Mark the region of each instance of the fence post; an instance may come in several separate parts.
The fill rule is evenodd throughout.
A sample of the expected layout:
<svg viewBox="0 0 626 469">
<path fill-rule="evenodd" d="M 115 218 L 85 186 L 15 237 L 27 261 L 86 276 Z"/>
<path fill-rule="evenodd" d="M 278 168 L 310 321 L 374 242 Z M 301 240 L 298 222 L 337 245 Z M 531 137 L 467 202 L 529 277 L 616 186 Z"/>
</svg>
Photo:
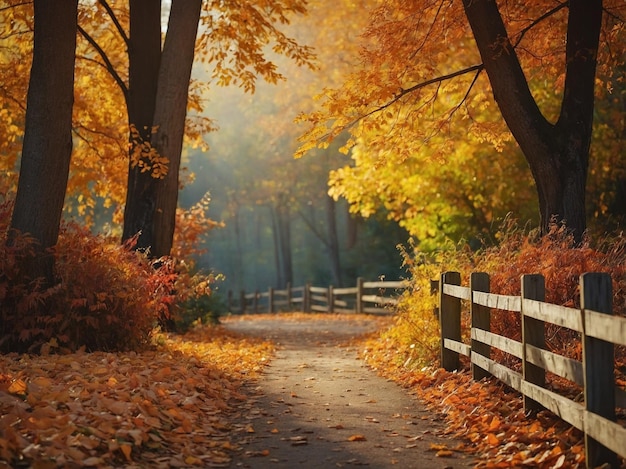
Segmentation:
<svg viewBox="0 0 626 469">
<path fill-rule="evenodd" d="M 291 312 L 292 310 L 292 301 L 291 284 L 289 281 L 286 286 L 286 295 L 287 311 Z"/>
<path fill-rule="evenodd" d="M 472 333 L 475 328 L 490 332 L 490 308 L 474 303 L 473 298 L 473 292 L 477 291 L 490 293 L 490 279 L 488 273 L 477 272 L 473 272 L 470 278 L 470 288 L 472 292 L 472 299 L 470 309 Z M 487 358 L 490 358 L 491 346 L 476 340 L 471 338 L 471 354 L 477 353 Z M 475 381 L 490 376 L 489 372 L 471 362 L 472 377 Z"/>
<path fill-rule="evenodd" d="M 303 294 L 303 311 L 307 313 L 311 313 L 311 296 L 310 287 L 311 287 L 310 283 L 306 283 Z"/>
<path fill-rule="evenodd" d="M 328 288 L 328 294 L 327 292 L 328 298 L 328 307 L 327 309 L 329 313 L 334 313 L 334 296 L 333 287 L 331 284 Z"/>
<path fill-rule="evenodd" d="M 612 421 L 616 421 L 615 407 L 614 344 L 606 341 L 583 334 L 583 349 L 584 393 L 586 410 Z M 592 310 L 596 312 L 612 315 L 612 290 L 611 275 L 604 273 L 586 273 L 580 276 L 581 307 L 584 321 L 585 309 Z M 617 455 L 612 451 L 599 443 L 585 433 L 586 467 L 597 467 L 608 463 L 612 467 L 618 467 Z"/>
<path fill-rule="evenodd" d="M 527 356 L 526 345 L 532 345 L 538 348 L 545 349 L 545 325 L 544 321 L 529 317 L 524 314 L 523 300 L 522 303 L 521 312 L 522 334 L 522 360 L 523 376 L 524 380 L 544 388 L 545 386 L 545 369 L 535 365 L 527 361 Z M 545 281 L 543 276 L 538 274 L 523 275 L 521 281 L 521 286 L 522 298 L 540 301 L 545 301 Z M 523 399 L 524 411 L 538 411 L 544 408 L 541 404 L 524 395 Z"/>
<path fill-rule="evenodd" d="M 358 277 L 357 280 L 356 288 L 357 288 L 355 304 L 355 311 L 358 315 L 359 314 L 363 313 L 363 303 L 362 299 L 363 291 L 363 285 L 364 281 L 362 277 Z"/>
<path fill-rule="evenodd" d="M 241 314 L 245 314 L 246 310 L 246 303 L 245 294 L 245 290 L 241 290 L 240 293 L 240 300 L 239 298 L 240 306 L 240 312 Z"/>
<path fill-rule="evenodd" d="M 256 289 L 254 295 L 253 303 L 254 313 L 257 314 L 258 314 L 258 307 L 259 291 L 260 290 Z"/>
<path fill-rule="evenodd" d="M 274 311 L 274 289 L 271 287 L 269 287 L 268 294 L 268 313 L 273 313 Z"/>
<path fill-rule="evenodd" d="M 451 297 L 444 293 L 444 288 L 445 284 L 460 285 L 460 272 L 446 272 L 441 275 L 439 298 L 440 309 L 441 341 L 440 347 L 441 365 L 447 371 L 459 370 L 459 353 L 445 347 L 445 339 L 451 339 L 457 341 L 461 341 L 461 302 L 460 298 Z"/>
</svg>

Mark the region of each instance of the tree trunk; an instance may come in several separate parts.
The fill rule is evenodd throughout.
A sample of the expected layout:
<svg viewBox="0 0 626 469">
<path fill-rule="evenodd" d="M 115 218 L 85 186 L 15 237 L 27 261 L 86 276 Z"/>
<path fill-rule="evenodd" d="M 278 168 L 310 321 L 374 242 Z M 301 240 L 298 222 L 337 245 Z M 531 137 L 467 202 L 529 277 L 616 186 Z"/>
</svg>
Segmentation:
<svg viewBox="0 0 626 469">
<path fill-rule="evenodd" d="M 187 108 L 188 90 L 193 62 L 196 36 L 201 10 L 202 0 L 174 0 L 171 7 L 167 33 L 162 54 L 158 84 L 154 123 L 158 128 L 151 141 L 153 147 L 163 156 L 169 159 L 167 175 L 162 179 L 155 180 L 156 194 L 153 227 L 154 240 L 151 251 L 155 258 L 170 254 L 173 241 L 179 185 L 179 172 Z"/>
<path fill-rule="evenodd" d="M 38 243 L 35 257 L 26 261 L 22 269 L 27 279 L 43 278 L 46 286 L 54 283 L 54 260 L 48 249 L 57 243 L 68 178 L 72 147 L 72 121 L 74 70 L 77 26 L 77 0 L 58 1 L 34 0 L 34 47 L 27 99 L 27 106 L 20 172 L 11 228 L 23 233 L 30 233 Z"/>
<path fill-rule="evenodd" d="M 129 63 L 129 74 L 128 111 L 129 127 L 134 126 L 139 134 L 140 142 L 129 134 L 130 155 L 140 150 L 141 141 L 150 142 L 156 99 L 158 77 L 161 55 L 161 2 L 152 0 L 130 0 L 130 33 L 128 49 Z M 137 248 L 148 248 L 152 243 L 152 216 L 154 212 L 154 182 L 150 172 L 142 172 L 129 156 L 129 168 L 122 240 L 124 241 L 140 233 Z"/>
<path fill-rule="evenodd" d="M 284 194 L 279 195 L 276 207 L 276 225 L 280 266 L 280 282 L 276 287 L 283 288 L 288 284 L 293 284 L 293 275 L 292 258 L 290 213 L 288 197 Z"/>
<path fill-rule="evenodd" d="M 570 0 L 569 5 L 566 54 L 566 77 L 561 112 L 557 122 L 553 125 L 545 119 L 533 98 L 517 56 L 510 42 L 495 0 L 464 0 L 464 8 L 494 93 L 494 97 L 509 128 L 525 155 L 536 183 L 539 198 L 542 232 L 547 232 L 551 221 L 564 222 L 573 233 L 576 240 L 580 240 L 586 228 L 585 193 L 594 105 L 594 86 L 597 52 L 602 15 L 602 0 Z"/>
<path fill-rule="evenodd" d="M 342 287 L 339 241 L 337 230 L 336 209 L 336 203 L 332 197 L 325 195 L 328 235 L 328 245 L 327 245 L 331 269 L 331 273 L 333 281 L 333 286 Z"/>
</svg>

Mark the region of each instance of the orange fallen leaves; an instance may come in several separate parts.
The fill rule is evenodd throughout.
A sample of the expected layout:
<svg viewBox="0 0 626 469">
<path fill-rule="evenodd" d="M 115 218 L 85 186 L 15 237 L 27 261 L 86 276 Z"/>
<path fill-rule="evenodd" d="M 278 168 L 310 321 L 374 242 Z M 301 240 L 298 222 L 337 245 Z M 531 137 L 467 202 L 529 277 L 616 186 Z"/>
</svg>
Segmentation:
<svg viewBox="0 0 626 469">
<path fill-rule="evenodd" d="M 145 467 L 227 466 L 231 459 L 229 453 L 239 448 L 229 440 L 231 427 L 228 414 L 245 404 L 246 397 L 240 390 L 243 380 L 256 376 L 274 350 L 268 342 L 236 336 L 220 327 L 202 327 L 183 336 L 160 336 L 157 349 L 141 353 L 77 353 L 65 355 L 32 356 L 12 354 L 0 356 L 0 462 L 38 467 L 80 466 L 116 467 L 132 464 Z"/>
</svg>

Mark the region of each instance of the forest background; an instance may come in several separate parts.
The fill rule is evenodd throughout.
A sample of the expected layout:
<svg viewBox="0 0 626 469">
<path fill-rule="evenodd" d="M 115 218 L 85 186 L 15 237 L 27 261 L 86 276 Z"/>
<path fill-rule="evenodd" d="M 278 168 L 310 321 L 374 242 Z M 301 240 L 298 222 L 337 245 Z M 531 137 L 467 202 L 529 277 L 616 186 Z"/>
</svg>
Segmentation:
<svg viewBox="0 0 626 469">
<path fill-rule="evenodd" d="M 477 108 L 471 112 L 465 106 L 466 83 L 442 80 L 434 93 L 447 95 L 441 108 L 433 103 L 426 134 L 410 137 L 416 123 L 388 110 L 378 126 L 410 135 L 392 151 L 379 152 L 379 132 L 362 132 L 349 141 L 345 133 L 317 148 L 307 147 L 310 155 L 294 161 L 303 127 L 292 122 L 301 111 L 313 117 L 316 104 L 311 98 L 322 90 L 350 86 L 349 73 L 368 61 L 367 49 L 360 49 L 363 43 L 394 45 L 377 27 L 393 23 L 393 14 L 379 23 L 370 14 L 393 11 L 393 1 L 378 10 L 369 2 L 348 2 L 339 9 L 329 2 L 310 1 L 307 15 L 294 14 L 285 30 L 300 43 L 312 45 L 317 56 L 312 70 L 265 49 L 286 80 L 278 80 L 270 74 L 270 84 L 220 75 L 199 60 L 194 67 L 188 112 L 181 207 L 191 222 L 209 207 L 209 216 L 225 226 L 211 230 L 205 242 L 208 249 L 196 266 L 225 275 L 221 290 L 283 287 L 286 283 L 351 284 L 357 276 L 395 278 L 404 275 L 398 245 L 411 239 L 421 252 L 432 252 L 466 239 L 474 247 L 496 240 L 502 222 L 509 217 L 537 226 L 537 200 L 532 175 L 488 94 L 484 73 L 477 91 Z M 79 43 L 76 88 L 78 124 L 75 128 L 75 148 L 65 209 L 66 216 L 99 231 L 119 234 L 124 199 L 126 122 L 120 115 L 120 94 L 113 77 L 99 61 L 89 43 Z M 606 69 L 600 69 L 593 144 L 586 199 L 590 230 L 600 233 L 619 227 L 624 215 L 625 175 L 621 147 L 624 131 L 624 86 L 623 79 L 610 79 Z M 27 16 L 7 7 L 5 61 L 3 151 L 3 193 L 9 198 L 15 189 L 21 129 L 20 122 L 30 52 L 28 34 L 15 34 L 16 25 L 29 25 Z M 548 117 L 557 115 L 562 70 L 555 68 L 552 56 L 563 52 L 560 46 L 529 62 L 533 91 Z M 449 45 L 431 44 L 429 50 L 439 66 L 427 65 L 431 72 L 456 69 L 479 59 L 471 44 L 466 27 L 455 30 L 458 54 L 449 54 Z M 537 48 L 565 31 L 559 7 L 518 27 L 520 38 Z M 111 25 L 102 22 L 101 9 L 92 15 L 85 9 L 82 15 L 103 26 L 94 30 L 113 52 L 123 49 Z M 609 27 L 602 43 L 619 42 L 623 29 L 618 8 L 610 4 Z M 202 250 L 196 237 L 187 252 Z M 450 10 L 450 22 L 458 21 L 459 9 Z M 89 102 L 99 102 L 98 112 L 87 111 Z M 607 66 L 623 70 L 623 63 L 615 59 Z M 352 149 L 348 156 L 341 150 L 344 145 Z M 557 82 L 545 79 L 553 71 Z M 466 133 L 466 123 L 475 131 Z"/>
</svg>

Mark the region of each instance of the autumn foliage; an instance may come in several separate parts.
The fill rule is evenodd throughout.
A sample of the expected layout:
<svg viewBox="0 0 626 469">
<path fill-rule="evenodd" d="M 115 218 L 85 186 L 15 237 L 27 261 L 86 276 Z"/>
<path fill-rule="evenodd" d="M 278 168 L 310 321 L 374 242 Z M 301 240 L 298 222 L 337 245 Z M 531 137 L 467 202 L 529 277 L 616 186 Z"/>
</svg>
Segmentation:
<svg viewBox="0 0 626 469">
<path fill-rule="evenodd" d="M 11 203 L 1 206 L 0 229 L 1 237 L 0 292 L 3 307 L 0 325 L 0 346 L 2 350 L 37 352 L 55 350 L 139 350 L 149 343 L 154 327 L 174 324 L 178 315 L 182 314 L 181 305 L 190 298 L 210 295 L 214 276 L 193 272 L 193 265 L 170 258 L 150 260 L 146 254 L 133 249 L 132 241 L 121 246 L 116 240 L 101 234 L 93 234 L 84 227 L 68 222 L 62 225 L 59 242 L 52 253 L 56 259 L 56 275 L 58 282 L 50 288 L 43 288 L 38 280 L 21 279 L 18 260 L 32 253 L 33 241 L 26 236 L 19 236 L 12 246 L 5 245 Z M 202 223 L 197 225 L 188 221 L 179 236 L 179 242 L 184 246 L 185 241 L 197 241 L 199 227 L 206 228 Z M 191 214 L 199 215 L 197 207 Z M 36 306 L 46 305 L 41 309 Z"/>
<path fill-rule="evenodd" d="M 389 341 L 397 362 L 409 364 L 431 365 L 437 363 L 439 350 L 439 328 L 436 310 L 438 299 L 436 292 L 431 291 L 431 280 L 438 280 L 442 271 L 457 271 L 461 273 L 462 284 L 467 285 L 471 272 L 487 272 L 490 276 L 490 289 L 493 293 L 507 295 L 521 295 L 521 276 L 525 274 L 540 274 L 544 276 L 546 288 L 546 302 L 572 307 L 580 305 L 579 276 L 586 272 L 609 272 L 613 280 L 613 305 L 615 314 L 626 316 L 626 241 L 621 233 L 606 237 L 596 242 L 587 239 L 582 245 L 576 243 L 566 228 L 561 225 L 552 225 L 548 235 L 541 237 L 520 227 L 512 220 L 507 220 L 490 243 L 478 250 L 473 250 L 466 244 L 451 246 L 434 253 L 404 252 L 404 262 L 411 275 L 412 288 L 401 298 L 396 326 L 383 335 L 383 341 Z M 576 334 L 553 325 L 548 325 L 546 335 L 548 349 L 580 360 L 580 343 Z M 491 327 L 493 332 L 519 340 L 521 332 L 519 314 L 495 310 L 491 317 Z M 464 331 L 469 324 L 469 310 L 465 307 Z"/>
</svg>

